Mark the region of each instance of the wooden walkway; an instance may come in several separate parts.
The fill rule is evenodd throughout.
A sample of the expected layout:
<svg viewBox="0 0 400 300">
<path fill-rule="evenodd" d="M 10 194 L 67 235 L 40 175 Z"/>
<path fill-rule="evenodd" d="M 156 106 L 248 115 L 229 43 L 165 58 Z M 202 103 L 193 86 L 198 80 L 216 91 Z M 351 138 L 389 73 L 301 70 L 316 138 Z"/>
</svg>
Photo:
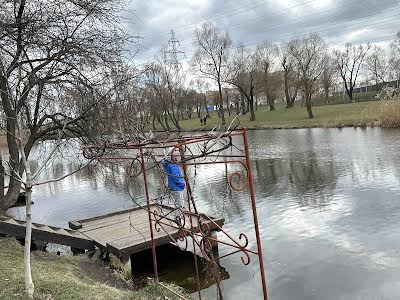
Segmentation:
<svg viewBox="0 0 400 300">
<path fill-rule="evenodd" d="M 43 241 L 58 244 L 69 246 L 73 248 L 85 250 L 94 250 L 94 243 L 92 240 L 81 233 L 75 230 L 67 229 L 35 223 L 32 223 L 32 240 L 37 241 Z M 25 221 L 15 219 L 11 218 L 0 218 L 0 233 L 22 239 L 25 237 Z"/>
<path fill-rule="evenodd" d="M 70 227 L 78 231 L 87 237 L 93 240 L 97 246 L 114 254 L 120 256 L 124 256 L 136 253 L 148 249 L 152 248 L 151 235 L 148 214 L 146 210 L 139 208 L 134 208 L 83 220 L 73 221 L 69 223 Z M 154 229 L 154 217 L 152 214 L 152 221 L 154 237 L 157 246 L 171 242 L 171 237 L 178 238 L 178 230 L 175 223 L 164 219 L 163 229 L 158 231 Z M 224 223 L 224 218 L 212 218 L 215 223 L 222 227 Z M 172 207 L 162 206 L 163 215 L 167 214 L 172 211 Z M 219 229 L 213 222 L 207 221 L 211 231 Z M 195 230 L 198 230 L 197 226 L 197 218 L 193 217 L 192 220 Z M 190 224 L 190 214 L 185 214 L 186 224 Z M 168 218 L 173 219 L 172 213 Z"/>
</svg>

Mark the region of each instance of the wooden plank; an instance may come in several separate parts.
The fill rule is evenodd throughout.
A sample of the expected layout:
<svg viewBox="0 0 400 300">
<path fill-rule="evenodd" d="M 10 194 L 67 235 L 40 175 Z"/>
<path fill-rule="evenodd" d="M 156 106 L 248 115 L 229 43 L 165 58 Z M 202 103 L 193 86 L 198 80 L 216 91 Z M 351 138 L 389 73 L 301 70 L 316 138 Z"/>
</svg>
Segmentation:
<svg viewBox="0 0 400 300">
<path fill-rule="evenodd" d="M 115 215 L 110 217 L 106 217 L 102 218 L 91 221 L 80 222 L 83 224 L 81 225 L 91 226 L 95 226 L 100 225 L 104 223 L 117 221 L 121 219 L 127 219 L 131 218 L 132 220 L 146 218 L 144 217 L 148 217 L 148 215 L 147 211 L 143 210 L 139 211 L 129 212 L 126 212 L 122 213 L 122 212 L 117 215 Z"/>
<path fill-rule="evenodd" d="M 85 235 L 98 242 L 104 247 L 106 242 L 108 242 L 117 239 L 122 236 L 129 236 L 142 235 L 138 232 L 140 232 L 145 235 L 147 235 L 150 239 L 150 232 L 149 223 L 144 223 L 139 226 L 135 226 L 135 228 L 130 227 L 129 222 L 124 226 L 119 226 L 119 224 L 109 227 L 107 227 L 96 230 L 85 232 Z"/>
<path fill-rule="evenodd" d="M 76 230 L 80 229 L 82 228 L 82 224 L 76 221 L 71 221 L 68 223 L 70 228 Z"/>
<path fill-rule="evenodd" d="M 85 223 L 90 221 L 94 221 L 100 219 L 102 219 L 115 216 L 120 214 L 127 213 L 139 210 L 143 210 L 143 208 L 141 207 L 136 207 L 134 208 L 126 209 L 119 211 L 114 212 L 103 215 L 93 217 L 85 219 L 79 220 L 75 220 L 80 223 Z"/>
<path fill-rule="evenodd" d="M 90 223 L 86 223 L 82 224 L 82 229 L 79 231 L 85 232 L 103 228 L 105 227 L 112 226 L 116 224 L 121 224 L 122 227 L 124 223 L 130 223 L 138 225 L 144 223 L 148 222 L 148 216 L 146 215 L 145 217 L 141 218 L 132 218 L 129 221 L 129 217 L 121 217 L 120 219 L 114 220 L 108 220 L 106 218 L 103 222 L 94 224 Z"/>
<path fill-rule="evenodd" d="M 137 244 L 137 241 L 133 241 L 124 243 L 115 243 L 113 242 L 107 243 L 107 248 L 111 251 L 116 254 L 123 255 L 129 255 L 143 251 L 152 248 L 152 243 L 151 238 L 147 240 Z M 160 234 L 160 236 L 155 236 L 154 241 L 155 239 L 156 246 L 162 245 L 173 241 L 171 239 L 167 234 Z M 172 233 L 171 236 L 176 239 L 177 239 L 179 235 L 177 230 L 176 232 Z"/>
<path fill-rule="evenodd" d="M 124 241 L 125 240 L 138 240 L 140 239 L 145 240 L 149 240 L 151 239 L 150 228 L 148 227 L 141 231 L 141 234 L 137 232 L 132 232 L 131 234 L 121 235 L 111 240 L 115 243 L 119 243 Z M 170 226 L 164 225 L 164 229 L 170 233 L 174 232 L 179 230 L 175 227 L 173 227 L 174 225 Z M 153 230 L 154 237 L 155 236 L 167 235 L 163 229 L 160 229 L 159 233 L 155 230 Z"/>
<path fill-rule="evenodd" d="M 132 254 L 151 248 L 151 244 L 150 233 L 148 233 L 148 238 L 144 241 L 143 237 L 139 238 L 135 238 L 128 236 L 127 237 L 110 242 L 107 243 L 107 248 L 111 251 L 116 254 Z M 168 243 L 173 241 L 167 233 L 161 229 L 160 232 L 154 232 L 154 239 L 157 246 Z M 170 231 L 165 224 L 165 226 L 166 231 L 175 239 L 178 239 L 179 233 L 176 228 L 170 227 L 171 229 Z M 210 227 L 210 231 L 217 227 L 209 221 Z M 220 225 L 223 221 L 223 219 L 219 219 L 215 222 Z M 200 228 L 196 227 L 194 231 L 198 232 Z"/>
<path fill-rule="evenodd" d="M 76 235 L 68 234 L 62 234 L 64 233 L 48 230 L 43 230 L 32 226 L 32 239 L 50 242 L 58 244 L 65 245 L 80 249 L 87 249 L 91 250 L 94 249 L 94 245 L 93 241 L 88 238 L 77 232 Z M 0 221 L 0 232 L 6 234 L 19 238 L 25 238 L 25 224 L 21 224 L 17 223 Z"/>
</svg>

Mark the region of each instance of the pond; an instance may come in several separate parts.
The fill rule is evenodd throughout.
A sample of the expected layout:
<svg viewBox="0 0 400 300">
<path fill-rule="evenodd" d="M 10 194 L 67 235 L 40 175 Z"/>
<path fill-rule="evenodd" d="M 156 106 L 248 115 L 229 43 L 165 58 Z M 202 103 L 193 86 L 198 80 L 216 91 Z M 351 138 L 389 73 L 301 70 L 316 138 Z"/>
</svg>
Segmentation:
<svg viewBox="0 0 400 300">
<path fill-rule="evenodd" d="M 294 299 L 298 300 L 325 299 L 398 299 L 400 293 L 400 171 L 399 130 L 374 128 L 362 129 L 333 129 L 263 130 L 249 132 L 253 173 L 269 295 L 271 299 Z M 104 172 L 93 172 L 88 169 L 59 182 L 34 189 L 33 221 L 66 227 L 69 220 L 85 218 L 134 206 L 126 190 L 124 168 L 116 167 Z M 195 200 L 200 211 L 225 217 L 226 221 L 225 229 L 237 238 L 242 231 L 253 237 L 252 216 L 248 193 L 230 191 L 227 187 L 224 166 L 209 166 L 198 169 L 194 191 Z M 249 266 L 244 266 L 238 254 L 220 260 L 225 276 L 222 284 L 224 299 L 261 299 L 261 286 L 259 280 L 257 260 L 254 256 Z M 72 165 L 55 163 L 50 171 L 57 175 L 71 169 Z M 163 278 L 170 281 L 180 276 L 169 263 L 172 272 L 164 271 Z M 203 299 L 215 299 L 215 286 L 203 290 Z M 190 264 L 189 260 L 177 258 L 175 264 Z M 16 216 L 23 216 L 23 209 L 12 209 Z M 230 250 L 220 246 L 220 254 Z M 255 249 L 254 237 L 249 244 Z"/>
</svg>

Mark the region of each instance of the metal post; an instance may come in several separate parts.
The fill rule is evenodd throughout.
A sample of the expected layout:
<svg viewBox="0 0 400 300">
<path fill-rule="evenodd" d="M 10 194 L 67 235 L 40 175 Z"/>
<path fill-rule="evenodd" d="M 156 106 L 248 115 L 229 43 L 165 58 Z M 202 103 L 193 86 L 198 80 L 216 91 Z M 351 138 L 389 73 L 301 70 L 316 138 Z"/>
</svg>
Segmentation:
<svg viewBox="0 0 400 300">
<path fill-rule="evenodd" d="M 247 133 L 247 129 L 243 129 L 243 138 L 245 150 L 246 158 L 246 166 L 248 174 L 249 186 L 250 192 L 252 209 L 254 225 L 255 229 L 257 244 L 259 263 L 263 290 L 264 300 L 268 300 L 267 291 L 266 281 L 265 276 L 264 265 L 262 249 L 259 230 L 258 220 L 255 199 L 255 195 L 252 177 L 250 161 L 249 149 Z"/>
<path fill-rule="evenodd" d="M 146 170 L 142 148 L 140 149 L 141 159 L 141 166 L 143 174 L 144 181 L 144 185 L 146 197 L 147 207 L 149 222 L 151 237 L 152 246 L 153 264 L 153 268 L 156 280 L 157 282 L 158 280 L 157 260 L 156 251 L 156 246 L 154 238 L 152 222 L 151 216 L 150 197 L 148 189 L 147 180 L 147 175 Z"/>
<path fill-rule="evenodd" d="M 193 223 L 191 211 L 191 201 L 192 199 L 195 211 L 196 215 L 197 214 L 197 210 L 195 206 L 194 201 L 192 197 L 192 193 L 190 187 L 190 183 L 188 179 L 187 173 L 187 165 L 184 163 L 182 164 L 184 177 L 186 185 L 187 197 L 188 203 L 189 217 L 191 229 L 193 232 Z M 194 260 L 196 275 L 198 291 L 198 294 L 199 300 L 201 300 L 201 287 L 199 277 L 198 267 L 197 260 L 196 245 L 194 240 L 195 238 L 193 235 L 192 240 L 193 250 Z M 184 152 L 182 148 L 179 148 L 180 155 L 182 163 L 184 160 Z"/>
</svg>

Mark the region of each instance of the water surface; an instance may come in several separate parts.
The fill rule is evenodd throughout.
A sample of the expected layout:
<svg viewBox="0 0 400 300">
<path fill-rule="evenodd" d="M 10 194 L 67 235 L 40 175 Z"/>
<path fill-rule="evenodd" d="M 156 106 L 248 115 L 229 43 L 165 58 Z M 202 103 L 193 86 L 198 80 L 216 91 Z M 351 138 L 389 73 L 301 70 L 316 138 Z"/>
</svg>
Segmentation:
<svg viewBox="0 0 400 300">
<path fill-rule="evenodd" d="M 325 299 L 399 299 L 400 293 L 400 183 L 399 130 L 346 128 L 338 129 L 264 130 L 250 132 L 251 153 L 253 173 L 269 294 L 271 299 L 294 299 L 298 300 Z M 87 169 L 60 182 L 38 187 L 34 191 L 33 220 L 57 226 L 67 226 L 68 220 L 85 218 L 130 207 L 134 205 L 126 190 L 125 169 L 118 165 L 99 174 Z M 225 166 L 198 167 L 194 190 L 196 202 L 201 211 L 226 218 L 225 230 L 237 238 L 241 232 L 249 233 L 251 247 L 256 249 L 249 196 L 246 192 L 233 192 L 227 188 Z M 247 267 L 242 264 L 238 254 L 221 260 L 221 266 L 228 275 L 224 277 L 223 288 L 225 299 L 261 299 L 261 289 L 256 256 Z M 73 164 L 55 164 L 45 176 L 57 175 L 73 168 Z M 158 174 L 151 174 L 153 196 L 160 192 Z M 210 287 L 203 290 L 204 299 L 215 299 L 215 287 Z M 178 277 L 172 271 L 163 273 L 164 278 L 171 280 Z M 220 254 L 228 253 L 228 247 L 220 246 Z M 23 212 L 19 209 L 13 209 L 16 215 L 22 216 Z M 190 264 L 191 260 L 182 259 L 181 264 Z"/>
</svg>

